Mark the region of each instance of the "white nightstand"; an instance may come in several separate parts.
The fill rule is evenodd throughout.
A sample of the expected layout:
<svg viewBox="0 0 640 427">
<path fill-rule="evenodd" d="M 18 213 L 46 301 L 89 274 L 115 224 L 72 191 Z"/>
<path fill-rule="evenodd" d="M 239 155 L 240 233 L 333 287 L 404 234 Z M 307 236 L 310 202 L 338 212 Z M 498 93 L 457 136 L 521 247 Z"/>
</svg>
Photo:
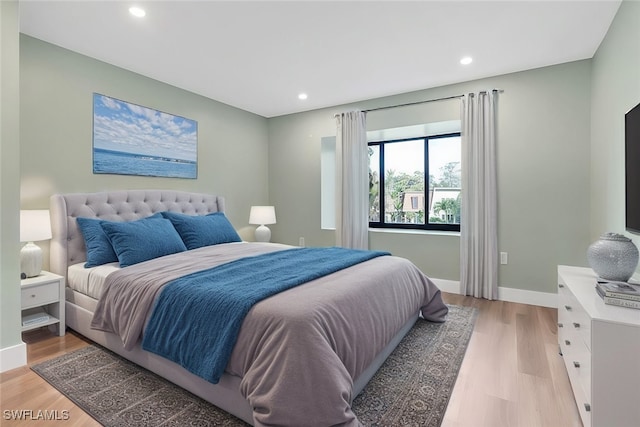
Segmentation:
<svg viewBox="0 0 640 427">
<path fill-rule="evenodd" d="M 50 329 L 55 330 L 59 336 L 65 335 L 65 281 L 64 277 L 48 272 L 44 271 L 38 276 L 21 280 L 22 332 L 45 326 L 50 326 Z"/>
</svg>

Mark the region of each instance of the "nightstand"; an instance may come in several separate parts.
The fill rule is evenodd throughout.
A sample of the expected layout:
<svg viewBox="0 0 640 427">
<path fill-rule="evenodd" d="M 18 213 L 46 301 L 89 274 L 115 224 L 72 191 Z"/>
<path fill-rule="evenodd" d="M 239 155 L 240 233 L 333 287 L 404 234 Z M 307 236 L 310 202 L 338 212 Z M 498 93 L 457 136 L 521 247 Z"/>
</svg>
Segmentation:
<svg viewBox="0 0 640 427">
<path fill-rule="evenodd" d="M 45 326 L 49 326 L 51 330 L 55 330 L 59 336 L 65 335 L 65 281 L 64 277 L 48 272 L 42 271 L 40 275 L 33 277 L 21 280 L 22 331 L 27 331 Z"/>
</svg>

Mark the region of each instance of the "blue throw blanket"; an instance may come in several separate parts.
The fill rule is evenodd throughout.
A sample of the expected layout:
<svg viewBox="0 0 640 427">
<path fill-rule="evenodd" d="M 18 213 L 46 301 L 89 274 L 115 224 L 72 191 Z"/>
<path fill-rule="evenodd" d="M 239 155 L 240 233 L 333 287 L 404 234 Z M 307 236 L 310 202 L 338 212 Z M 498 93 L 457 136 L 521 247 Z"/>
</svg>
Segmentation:
<svg viewBox="0 0 640 427">
<path fill-rule="evenodd" d="M 157 354 L 179 364 L 191 372 L 213 383 L 218 382 L 226 367 L 245 317 L 254 304 L 277 293 L 376 257 L 390 254 L 388 252 L 368 251 L 332 247 L 328 248 L 296 248 L 239 259 L 222 265 L 185 276 L 168 283 L 161 292 L 155 305 L 143 338 L 143 349 Z"/>
</svg>

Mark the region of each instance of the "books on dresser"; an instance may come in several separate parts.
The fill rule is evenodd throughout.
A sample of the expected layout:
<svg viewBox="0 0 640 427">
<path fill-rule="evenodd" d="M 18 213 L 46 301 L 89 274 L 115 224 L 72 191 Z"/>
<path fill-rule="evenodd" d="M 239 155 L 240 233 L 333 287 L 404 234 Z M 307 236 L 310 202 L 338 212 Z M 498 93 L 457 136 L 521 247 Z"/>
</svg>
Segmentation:
<svg viewBox="0 0 640 427">
<path fill-rule="evenodd" d="M 606 304 L 615 305 L 625 307 L 640 309 L 640 285 L 631 284 L 623 282 L 611 282 L 599 280 L 596 284 L 596 291 L 603 299 Z"/>
</svg>

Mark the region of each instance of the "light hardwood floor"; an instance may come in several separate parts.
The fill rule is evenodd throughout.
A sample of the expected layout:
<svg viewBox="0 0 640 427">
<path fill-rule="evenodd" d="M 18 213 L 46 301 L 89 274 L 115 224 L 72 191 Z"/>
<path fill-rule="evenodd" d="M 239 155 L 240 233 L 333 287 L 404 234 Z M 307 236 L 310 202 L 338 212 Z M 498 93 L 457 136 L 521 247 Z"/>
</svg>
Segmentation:
<svg viewBox="0 0 640 427">
<path fill-rule="evenodd" d="M 553 309 L 500 301 L 490 301 L 444 293 L 446 303 L 477 307 L 479 315 L 441 427 L 582 427 L 563 363 L 558 353 L 556 329 L 557 311 Z M 23 367 L 0 374 L 0 426 L 100 426 L 96 422 L 27 367 Z M 29 365 L 34 364 L 88 345 L 86 341 L 71 331 L 63 337 L 53 336 L 47 329 L 23 334 L 23 339 L 27 344 Z M 5 410 L 47 410 L 61 413 L 68 410 L 68 421 L 18 421 L 5 419 Z"/>
</svg>

